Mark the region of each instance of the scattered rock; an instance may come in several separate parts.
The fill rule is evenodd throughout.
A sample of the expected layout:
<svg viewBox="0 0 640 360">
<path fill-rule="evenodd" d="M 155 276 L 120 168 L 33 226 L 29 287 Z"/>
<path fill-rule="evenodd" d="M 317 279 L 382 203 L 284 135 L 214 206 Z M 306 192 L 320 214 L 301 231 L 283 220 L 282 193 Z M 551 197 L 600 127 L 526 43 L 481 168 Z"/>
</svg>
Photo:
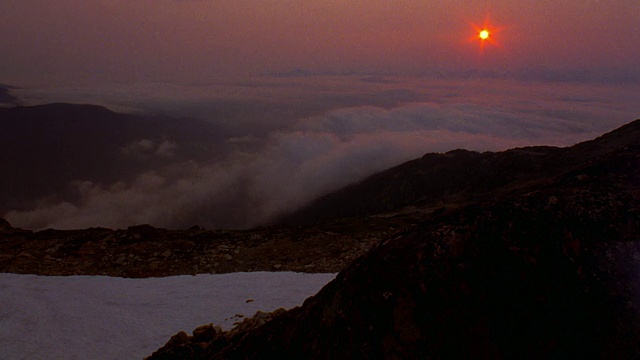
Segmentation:
<svg viewBox="0 0 640 360">
<path fill-rule="evenodd" d="M 126 263 L 127 259 L 128 258 L 124 255 L 121 255 L 113 262 L 118 265 L 122 265 Z"/>
<path fill-rule="evenodd" d="M 209 325 L 204 325 L 197 328 L 193 331 L 193 341 L 200 342 L 208 342 L 213 341 L 217 333 L 221 332 L 216 329 L 212 324 L 207 324 Z"/>
<path fill-rule="evenodd" d="M 6 260 L 0 263 L 0 272 L 29 273 L 44 275 L 73 275 L 77 274 L 137 277 L 163 276 L 204 273 L 225 273 L 237 271 L 274 271 L 273 264 L 279 264 L 281 269 L 302 272 L 336 272 L 343 268 L 352 260 L 366 252 L 361 246 L 363 242 L 372 247 L 388 228 L 412 223 L 403 219 L 395 218 L 391 220 L 377 221 L 375 226 L 358 233 L 349 228 L 347 234 L 317 228 L 307 231 L 310 241 L 297 241 L 298 227 L 259 228 L 251 231 L 213 230 L 200 232 L 194 240 L 192 231 L 154 229 L 147 226 L 133 227 L 127 230 L 114 230 L 99 228 L 68 231 L 49 230 L 37 232 L 22 231 L 0 232 L 0 252 L 13 259 L 22 251 L 34 257 L 21 256 L 19 262 Z M 177 254 L 188 261 L 175 262 Z M 313 267 L 309 266 L 309 259 L 313 259 Z M 9 229 L 5 223 L 3 229 Z M 41 261 L 48 255 L 47 261 Z M 265 236 L 266 231 L 272 235 Z M 136 234 L 142 235 L 139 239 Z"/>
<path fill-rule="evenodd" d="M 171 337 L 167 344 L 167 345 L 172 346 L 180 346 L 186 344 L 190 339 L 188 335 L 183 331 L 180 331 L 180 332 Z"/>
<path fill-rule="evenodd" d="M 182 359 L 204 359 L 226 347 L 233 341 L 244 336 L 249 332 L 261 327 L 276 317 L 283 314 L 287 311 L 281 308 L 271 313 L 261 312 L 257 312 L 252 318 L 244 318 L 242 322 L 238 322 L 234 328 L 228 331 L 223 331 L 220 327 L 210 324 L 198 327 L 193 332 L 193 336 L 189 336 L 182 331 L 175 335 L 161 348 L 145 359 L 147 360 Z M 242 315 L 236 315 L 236 317 L 242 317 Z"/>
</svg>

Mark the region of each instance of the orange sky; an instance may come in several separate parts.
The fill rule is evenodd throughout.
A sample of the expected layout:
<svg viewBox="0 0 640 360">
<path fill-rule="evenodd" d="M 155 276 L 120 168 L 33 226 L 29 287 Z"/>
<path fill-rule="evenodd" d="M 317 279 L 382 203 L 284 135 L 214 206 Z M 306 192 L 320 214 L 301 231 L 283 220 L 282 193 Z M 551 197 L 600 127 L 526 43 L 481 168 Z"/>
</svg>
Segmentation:
<svg viewBox="0 0 640 360">
<path fill-rule="evenodd" d="M 480 71 L 523 73 L 527 76 L 555 76 L 562 73 L 603 72 L 605 78 L 640 79 L 640 2 L 636 0 L 582 0 L 519 2 L 504 0 L 477 2 L 454 0 L 436 2 L 420 0 L 232 0 L 3 0 L 0 4 L 0 82 L 17 85 L 62 85 L 167 81 L 172 82 L 212 81 L 303 69 L 315 73 L 417 74 Z M 472 24 L 482 24 L 488 16 L 490 23 L 503 29 L 493 37 L 498 46 L 486 46 L 480 53 L 478 43 L 467 41 L 474 31 Z"/>
</svg>

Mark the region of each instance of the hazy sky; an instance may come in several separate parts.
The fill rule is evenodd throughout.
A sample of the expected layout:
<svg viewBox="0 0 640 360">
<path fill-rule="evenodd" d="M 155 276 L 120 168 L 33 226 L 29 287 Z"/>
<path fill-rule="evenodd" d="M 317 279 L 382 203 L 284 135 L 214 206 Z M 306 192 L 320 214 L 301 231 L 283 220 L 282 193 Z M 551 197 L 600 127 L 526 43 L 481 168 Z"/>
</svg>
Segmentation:
<svg viewBox="0 0 640 360">
<path fill-rule="evenodd" d="M 15 225 L 32 229 L 48 228 L 121 227 L 143 223 L 178 229 L 196 224 L 212 227 L 248 227 L 270 221 L 275 215 L 295 209 L 319 195 L 429 152 L 443 152 L 457 148 L 498 151 L 518 146 L 537 145 L 567 146 L 595 137 L 640 117 L 640 0 L 464 0 L 0 0 L 0 84 L 16 86 L 7 90 L 23 105 L 62 102 L 102 104 L 118 112 L 132 111 L 203 119 L 222 129 L 225 152 L 209 160 L 187 161 L 166 156 L 185 145 L 173 139 L 153 139 L 153 131 L 121 149 L 114 144 L 113 156 L 135 156 L 141 145 L 171 145 L 159 169 L 132 174 L 112 184 L 86 176 L 70 179 L 68 188 L 77 192 L 76 198 L 46 197 L 33 208 L 6 209 L 2 215 Z M 476 33 L 486 24 L 492 35 L 482 43 Z"/>
<path fill-rule="evenodd" d="M 540 0 L 536 1 L 490 0 L 473 2 L 460 0 L 435 1 L 417 0 L 27 0 L 2 0 L 0 7 L 0 82 L 20 86 L 66 86 L 82 84 L 127 83 L 158 81 L 205 82 L 269 73 L 279 73 L 302 69 L 315 73 L 343 73 L 347 72 L 395 74 L 449 73 L 453 71 L 483 70 L 516 73 L 520 76 L 549 76 L 580 77 L 583 71 L 617 81 L 640 78 L 640 0 Z M 486 22 L 493 30 L 492 41 L 480 50 L 479 41 L 474 40 L 474 24 L 480 26 Z"/>
</svg>

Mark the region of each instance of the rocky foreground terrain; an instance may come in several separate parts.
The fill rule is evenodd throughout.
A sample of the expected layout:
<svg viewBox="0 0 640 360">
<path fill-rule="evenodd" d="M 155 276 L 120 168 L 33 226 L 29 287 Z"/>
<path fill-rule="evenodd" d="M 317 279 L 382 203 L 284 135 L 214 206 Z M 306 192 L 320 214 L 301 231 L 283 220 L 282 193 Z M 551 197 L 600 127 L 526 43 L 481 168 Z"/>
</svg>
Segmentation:
<svg viewBox="0 0 640 360">
<path fill-rule="evenodd" d="M 396 358 L 467 358 L 510 359 L 589 358 L 626 359 L 640 358 L 640 120 L 593 140 L 567 148 L 526 148 L 497 153 L 477 153 L 462 151 L 429 155 L 387 171 L 317 201 L 297 213 L 283 217 L 281 225 L 245 231 L 204 230 L 196 227 L 179 232 L 137 225 L 126 230 L 99 229 L 31 232 L 13 228 L 4 221 L 0 225 L 0 271 L 49 274 L 101 274 L 125 276 L 156 276 L 191 273 L 264 270 L 341 271 L 337 278 L 298 308 L 271 314 L 258 313 L 227 333 L 212 325 L 203 325 L 188 335 L 181 331 L 149 359 Z"/>
<path fill-rule="evenodd" d="M 311 226 L 273 226 L 244 231 L 228 230 L 207 230 L 196 227 L 181 231 L 160 229 L 145 225 L 134 226 L 121 230 L 98 228 L 71 231 L 49 230 L 35 232 L 13 228 L 6 220 L 0 219 L 0 272 L 48 275 L 98 275 L 140 278 L 203 273 L 220 273 L 256 271 L 338 272 L 394 231 L 407 225 L 412 219 L 402 218 L 368 222 L 363 220 L 333 221 Z"/>
<path fill-rule="evenodd" d="M 365 255 L 352 262 L 338 277 L 300 307 L 266 319 L 261 314 L 245 321 L 232 332 L 219 332 L 212 326 L 198 328 L 192 336 L 180 332 L 149 358 L 154 359 L 388 358 L 393 359 L 417 358 L 544 359 L 557 358 L 640 359 L 640 120 L 629 125 L 595 140 L 562 150 L 545 151 L 540 162 L 556 166 L 545 170 L 546 174 L 523 181 L 514 172 L 504 184 L 485 188 L 475 202 L 459 203 L 457 207 L 422 213 L 420 222 L 388 236 Z M 367 192 L 360 184 L 353 187 L 354 191 Z M 370 179 L 361 184 L 374 189 Z M 394 171 L 396 178 L 406 176 Z"/>
</svg>

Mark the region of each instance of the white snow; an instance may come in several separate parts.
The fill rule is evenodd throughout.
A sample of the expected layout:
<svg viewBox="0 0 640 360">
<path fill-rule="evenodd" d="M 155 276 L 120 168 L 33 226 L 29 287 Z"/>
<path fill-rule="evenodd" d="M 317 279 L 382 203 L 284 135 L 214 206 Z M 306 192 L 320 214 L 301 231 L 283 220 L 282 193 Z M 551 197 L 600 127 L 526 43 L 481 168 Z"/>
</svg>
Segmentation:
<svg viewBox="0 0 640 360">
<path fill-rule="evenodd" d="M 30 275 L 0 274 L 0 359 L 141 359 L 165 344 L 171 336 L 182 329 L 188 333 L 200 325 L 213 323 L 229 330 L 238 319 L 237 314 L 251 316 L 258 310 L 271 311 L 280 307 L 291 308 L 299 305 L 334 278 L 336 274 L 309 274 L 285 272 L 254 272 L 213 275 L 179 276 L 162 278 L 130 279 L 96 276 L 53 277 Z"/>
</svg>

